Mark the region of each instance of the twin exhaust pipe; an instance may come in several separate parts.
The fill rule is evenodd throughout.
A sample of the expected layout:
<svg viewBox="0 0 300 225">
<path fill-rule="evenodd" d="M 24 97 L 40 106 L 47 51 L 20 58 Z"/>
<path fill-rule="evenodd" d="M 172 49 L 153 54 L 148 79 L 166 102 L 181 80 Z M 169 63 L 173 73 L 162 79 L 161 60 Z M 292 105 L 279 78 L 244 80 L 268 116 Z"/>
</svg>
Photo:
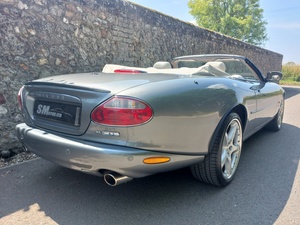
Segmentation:
<svg viewBox="0 0 300 225">
<path fill-rule="evenodd" d="M 104 181 L 110 186 L 116 186 L 120 184 L 126 183 L 132 180 L 133 178 L 126 176 L 118 174 L 118 173 L 113 172 L 111 173 L 105 173 L 104 176 Z"/>
</svg>

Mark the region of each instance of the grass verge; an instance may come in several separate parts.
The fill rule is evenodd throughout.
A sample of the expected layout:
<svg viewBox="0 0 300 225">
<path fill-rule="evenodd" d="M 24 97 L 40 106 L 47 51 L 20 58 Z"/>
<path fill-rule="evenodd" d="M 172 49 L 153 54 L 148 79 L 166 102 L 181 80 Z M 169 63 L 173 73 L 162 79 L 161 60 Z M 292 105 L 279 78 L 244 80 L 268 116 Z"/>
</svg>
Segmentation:
<svg viewBox="0 0 300 225">
<path fill-rule="evenodd" d="M 280 85 L 289 85 L 296 86 L 300 86 L 300 82 L 296 81 L 286 80 L 281 80 L 280 83 Z"/>
</svg>

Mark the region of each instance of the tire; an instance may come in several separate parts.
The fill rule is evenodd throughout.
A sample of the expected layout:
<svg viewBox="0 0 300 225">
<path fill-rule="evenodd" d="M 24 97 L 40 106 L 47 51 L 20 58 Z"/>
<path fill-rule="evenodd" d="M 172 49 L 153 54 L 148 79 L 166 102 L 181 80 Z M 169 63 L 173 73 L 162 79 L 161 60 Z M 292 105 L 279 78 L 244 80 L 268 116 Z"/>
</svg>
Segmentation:
<svg viewBox="0 0 300 225">
<path fill-rule="evenodd" d="M 234 177 L 239 161 L 241 155 L 243 134 L 241 120 L 238 114 L 234 113 L 230 113 L 225 119 L 214 142 L 213 147 L 210 153 L 205 157 L 204 161 L 197 164 L 191 166 L 191 171 L 193 175 L 197 180 L 217 186 L 224 187 L 230 183 Z"/>
<path fill-rule="evenodd" d="M 282 126 L 283 117 L 284 113 L 284 100 L 282 100 L 279 107 L 278 111 L 276 115 L 270 122 L 270 123 L 267 124 L 265 128 L 268 130 L 275 131 L 275 132 L 280 130 Z"/>
</svg>

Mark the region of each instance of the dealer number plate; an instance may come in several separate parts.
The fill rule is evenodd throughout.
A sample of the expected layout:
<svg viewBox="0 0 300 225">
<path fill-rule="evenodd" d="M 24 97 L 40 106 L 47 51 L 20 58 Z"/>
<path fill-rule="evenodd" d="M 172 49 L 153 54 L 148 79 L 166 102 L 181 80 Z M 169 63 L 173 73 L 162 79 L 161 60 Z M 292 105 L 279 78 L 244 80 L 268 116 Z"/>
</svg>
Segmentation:
<svg viewBox="0 0 300 225">
<path fill-rule="evenodd" d="M 34 106 L 34 111 L 33 113 L 36 118 L 42 119 L 59 122 L 70 125 L 76 126 L 80 126 L 80 118 L 81 108 L 80 106 L 65 104 L 66 103 L 47 102 L 49 101 L 36 100 Z"/>
</svg>

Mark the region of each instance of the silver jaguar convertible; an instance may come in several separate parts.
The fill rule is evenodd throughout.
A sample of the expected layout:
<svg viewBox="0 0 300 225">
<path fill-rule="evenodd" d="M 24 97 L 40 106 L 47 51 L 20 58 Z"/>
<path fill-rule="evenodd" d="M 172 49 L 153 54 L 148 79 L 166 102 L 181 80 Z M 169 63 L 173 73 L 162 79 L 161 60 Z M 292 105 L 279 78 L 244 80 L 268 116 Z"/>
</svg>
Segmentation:
<svg viewBox="0 0 300 225">
<path fill-rule="evenodd" d="M 265 77 L 252 62 L 243 56 L 231 55 L 196 55 L 179 57 L 170 62 L 157 62 L 151 67 L 145 68 L 111 64 L 105 65 L 103 72 L 54 76 L 33 81 L 26 84 L 20 89 L 18 98 L 25 122 L 16 126 L 17 135 L 24 148 L 48 160 L 65 167 L 104 177 L 105 182 L 112 186 L 127 182 L 135 178 L 139 178 L 161 172 L 169 171 L 189 166 L 194 177 L 198 180 L 218 186 L 227 186 L 234 177 L 241 155 L 243 141 L 259 130 L 264 127 L 274 131 L 280 130 L 284 111 L 284 90 L 277 84 L 283 75 L 279 72 L 269 72 Z"/>
</svg>

